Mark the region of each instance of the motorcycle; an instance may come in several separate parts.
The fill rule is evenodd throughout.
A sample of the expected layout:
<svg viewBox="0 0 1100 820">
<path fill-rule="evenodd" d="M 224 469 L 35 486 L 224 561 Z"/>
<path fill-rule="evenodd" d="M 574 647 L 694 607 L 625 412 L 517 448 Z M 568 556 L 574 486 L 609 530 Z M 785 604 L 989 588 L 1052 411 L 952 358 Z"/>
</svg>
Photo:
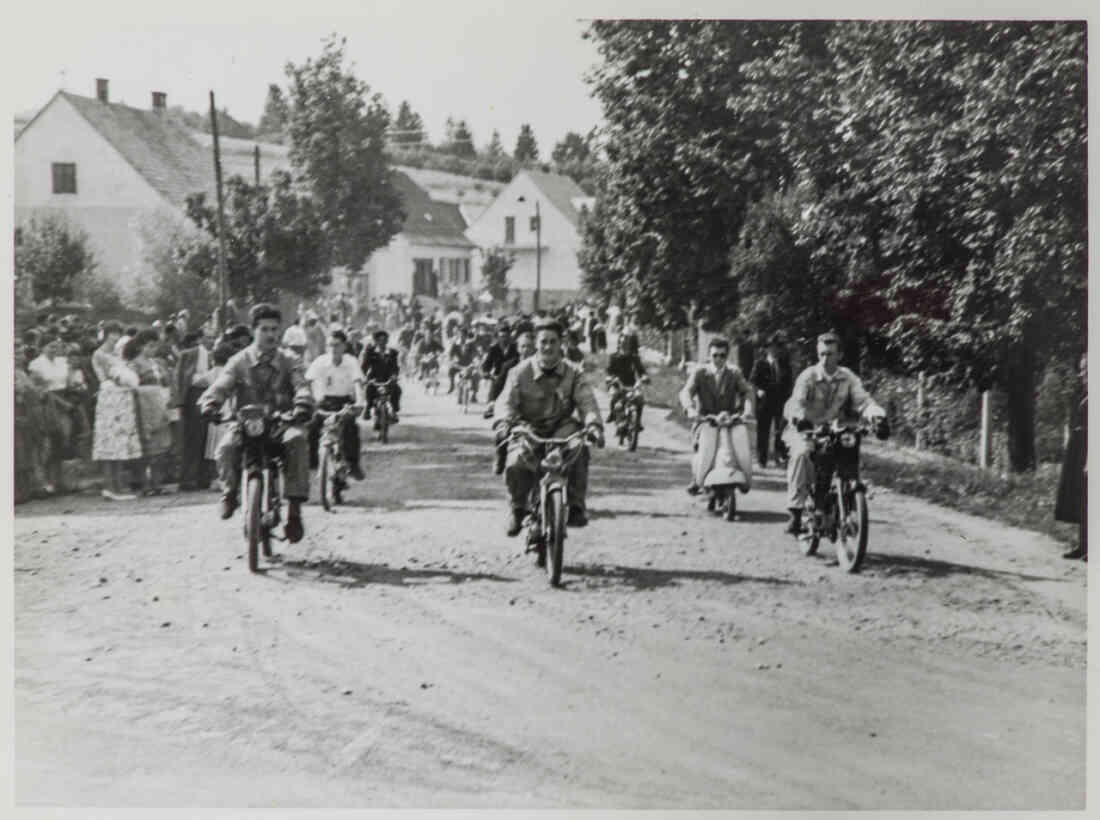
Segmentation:
<svg viewBox="0 0 1100 820">
<path fill-rule="evenodd" d="M 271 557 L 271 539 L 279 537 L 272 534 L 280 523 L 281 490 L 280 479 L 284 461 L 279 448 L 273 446 L 281 433 L 293 420 L 294 413 L 269 413 L 265 406 L 252 404 L 239 407 L 235 416 L 241 432 L 242 474 L 240 485 L 245 491 L 244 535 L 248 545 L 248 569 L 254 573 L 259 571 L 259 555 L 262 547 L 263 557 Z"/>
<path fill-rule="evenodd" d="M 744 452 L 739 455 L 733 441 L 733 428 L 740 428 L 744 432 L 744 423 L 742 415 L 724 411 L 717 414 L 702 415 L 698 417 L 698 424 L 706 424 L 715 429 L 717 444 L 714 461 L 704 479 L 703 488 L 708 496 L 708 511 L 724 515 L 726 521 L 734 521 L 736 516 L 736 491 L 748 493 L 751 483 L 751 459 L 748 448 L 747 437 L 742 447 Z"/>
<path fill-rule="evenodd" d="M 500 445 L 504 449 L 511 441 L 519 441 L 522 447 L 536 455 L 541 451 L 541 456 L 538 460 L 538 482 L 532 492 L 524 525 L 527 533 L 527 552 L 535 551 L 537 566 L 546 568 L 551 586 L 559 586 L 562 572 L 568 513 L 568 471 L 592 440 L 588 431 L 583 429 L 563 438 L 540 438 L 525 426 L 516 426 Z"/>
<path fill-rule="evenodd" d="M 458 404 L 462 407 L 463 415 L 468 412 L 471 403 L 476 401 L 476 397 L 479 385 L 480 371 L 474 364 L 462 367 L 457 376 L 456 392 Z"/>
<path fill-rule="evenodd" d="M 871 429 L 864 423 L 854 425 L 835 422 L 830 425 L 822 425 L 804 433 L 814 466 L 815 477 L 813 491 L 805 501 L 803 515 L 804 531 L 798 536 L 804 555 L 814 555 L 823 536 L 835 543 L 838 563 L 849 574 L 859 570 L 866 555 L 868 540 L 868 522 L 867 489 L 859 478 L 859 448 L 862 439 Z"/>
<path fill-rule="evenodd" d="M 350 404 L 334 412 L 317 411 L 324 419 L 320 442 L 320 461 L 319 468 L 321 501 L 324 509 L 329 512 L 333 506 L 342 503 L 342 491 L 348 487 L 349 466 L 344 452 L 343 441 L 343 424 L 356 423 L 355 418 L 363 411 L 363 406 Z"/>
<path fill-rule="evenodd" d="M 394 412 L 391 400 L 391 391 L 396 382 L 396 376 L 384 381 L 369 380 L 367 385 L 377 387 L 377 393 L 371 409 L 374 417 L 374 426 L 379 442 L 384 444 L 388 442 L 388 431 Z"/>
<path fill-rule="evenodd" d="M 617 400 L 618 412 L 616 428 L 616 433 L 620 446 L 625 446 L 632 452 L 636 450 L 641 426 L 641 409 L 644 397 L 641 386 L 649 382 L 648 376 L 643 375 L 635 385 L 629 388 L 623 385 L 621 381 L 615 377 L 607 377 L 606 386 L 609 391 L 620 391 Z"/>
<path fill-rule="evenodd" d="M 437 354 L 431 353 L 422 358 L 420 369 L 422 383 L 426 393 L 437 394 L 440 385 L 439 374 L 439 362 Z"/>
</svg>

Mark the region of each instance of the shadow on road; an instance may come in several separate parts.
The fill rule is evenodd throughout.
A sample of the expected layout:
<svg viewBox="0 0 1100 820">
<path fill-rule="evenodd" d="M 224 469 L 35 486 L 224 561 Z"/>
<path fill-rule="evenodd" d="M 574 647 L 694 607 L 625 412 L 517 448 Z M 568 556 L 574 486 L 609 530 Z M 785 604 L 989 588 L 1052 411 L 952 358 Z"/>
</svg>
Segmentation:
<svg viewBox="0 0 1100 820">
<path fill-rule="evenodd" d="M 565 575 L 579 576 L 583 578 L 597 579 L 604 582 L 601 586 L 625 586 L 637 590 L 650 590 L 664 587 L 677 586 L 686 581 L 716 582 L 727 585 L 746 583 L 802 586 L 801 582 L 767 576 L 755 576 L 717 571 L 638 568 L 618 565 L 599 565 L 577 564 L 564 567 Z"/>
<path fill-rule="evenodd" d="M 513 583 L 518 580 L 490 573 L 462 572 L 439 569 L 394 568 L 387 565 L 367 564 L 337 559 L 301 560 L 279 560 L 275 555 L 274 562 L 286 571 L 288 580 L 301 581 L 315 581 L 338 584 L 346 588 L 358 588 L 373 584 L 381 584 L 403 587 L 436 583 L 460 584 L 475 581 L 489 581 L 507 583 Z"/>
<path fill-rule="evenodd" d="M 695 514 L 685 513 L 671 513 L 657 512 L 645 510 L 618 510 L 596 509 L 588 507 L 588 515 L 591 520 L 610 519 L 615 519 L 621 517 L 664 518 L 695 518 Z"/>
<path fill-rule="evenodd" d="M 1038 576 L 1003 570 L 996 570 L 934 559 L 914 556 L 870 553 L 866 556 L 863 566 L 863 575 L 905 576 L 910 575 L 931 578 L 942 578 L 955 575 L 968 575 L 993 580 L 1015 579 L 1025 581 L 1041 581 L 1068 582 L 1070 578 L 1058 577 Z"/>
</svg>

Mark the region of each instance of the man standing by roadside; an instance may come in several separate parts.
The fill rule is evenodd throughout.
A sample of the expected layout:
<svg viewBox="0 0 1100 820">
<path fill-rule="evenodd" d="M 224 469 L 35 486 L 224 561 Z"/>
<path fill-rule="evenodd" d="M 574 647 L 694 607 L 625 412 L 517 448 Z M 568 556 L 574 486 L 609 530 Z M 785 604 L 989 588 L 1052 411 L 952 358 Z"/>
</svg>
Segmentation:
<svg viewBox="0 0 1100 820">
<path fill-rule="evenodd" d="M 757 427 L 756 436 L 756 452 L 758 463 L 762 468 L 767 466 L 771 428 L 774 423 L 774 454 L 777 462 L 786 449 L 781 438 L 785 425 L 782 410 L 792 388 L 792 379 L 789 367 L 779 356 L 783 341 L 777 332 L 768 340 L 765 356 L 756 360 L 751 371 L 750 380 L 755 387 Z"/>
</svg>

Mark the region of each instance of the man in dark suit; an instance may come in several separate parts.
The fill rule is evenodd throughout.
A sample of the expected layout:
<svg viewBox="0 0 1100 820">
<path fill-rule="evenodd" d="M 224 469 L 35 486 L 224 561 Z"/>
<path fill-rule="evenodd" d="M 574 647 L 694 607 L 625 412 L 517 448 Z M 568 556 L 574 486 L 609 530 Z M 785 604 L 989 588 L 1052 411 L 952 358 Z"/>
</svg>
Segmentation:
<svg viewBox="0 0 1100 820">
<path fill-rule="evenodd" d="M 758 462 L 761 467 L 767 467 L 769 444 L 769 434 L 774 423 L 774 452 L 777 461 L 785 456 L 785 446 L 780 438 L 786 424 L 782 412 L 784 404 L 791 392 L 793 380 L 789 363 L 781 354 L 782 340 L 778 333 L 769 338 L 764 357 L 756 359 L 749 378 L 755 388 L 757 417 L 756 450 Z"/>
</svg>

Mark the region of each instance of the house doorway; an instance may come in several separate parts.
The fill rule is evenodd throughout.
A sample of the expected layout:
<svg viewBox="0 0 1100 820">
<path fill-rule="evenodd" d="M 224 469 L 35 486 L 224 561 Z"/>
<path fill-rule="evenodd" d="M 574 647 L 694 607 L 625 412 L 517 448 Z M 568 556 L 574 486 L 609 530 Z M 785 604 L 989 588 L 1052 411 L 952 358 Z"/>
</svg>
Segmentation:
<svg viewBox="0 0 1100 820">
<path fill-rule="evenodd" d="M 414 258 L 413 296 L 424 295 L 434 298 L 438 298 L 438 279 L 432 268 L 432 259 L 428 258 Z"/>
</svg>

